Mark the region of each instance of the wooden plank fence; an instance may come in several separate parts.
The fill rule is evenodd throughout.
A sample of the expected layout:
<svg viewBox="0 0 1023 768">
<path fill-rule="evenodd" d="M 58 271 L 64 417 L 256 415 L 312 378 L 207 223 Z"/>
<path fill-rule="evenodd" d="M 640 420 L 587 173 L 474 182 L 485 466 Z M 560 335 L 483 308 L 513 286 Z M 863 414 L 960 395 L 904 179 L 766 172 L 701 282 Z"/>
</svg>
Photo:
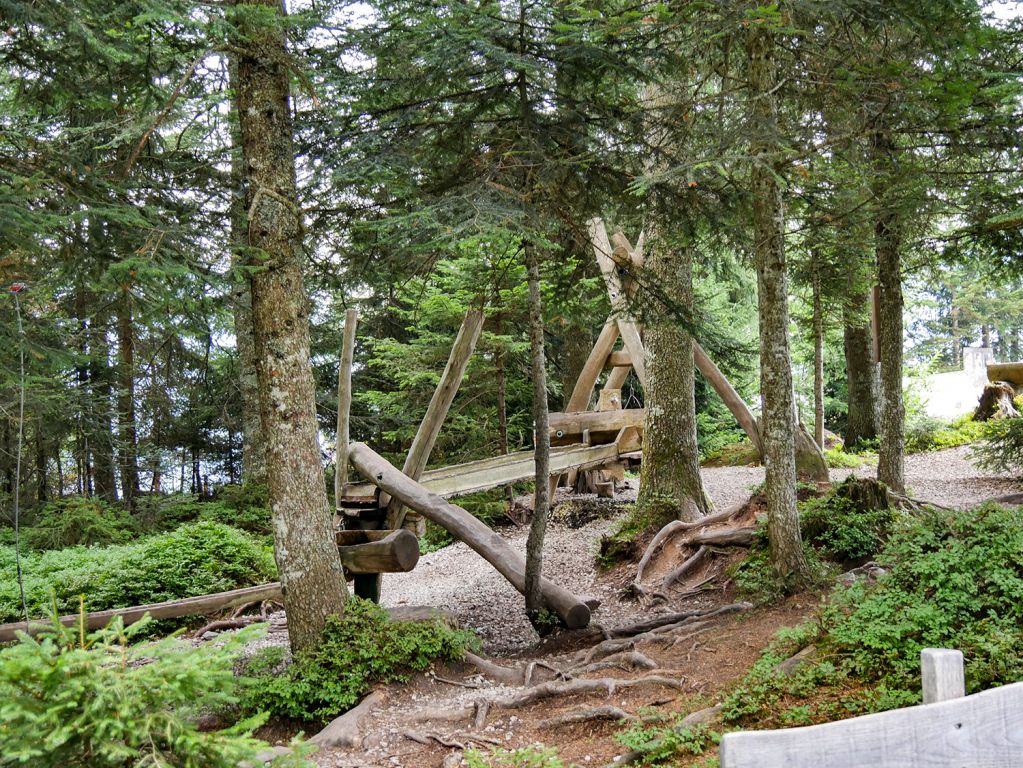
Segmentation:
<svg viewBox="0 0 1023 768">
<path fill-rule="evenodd" d="M 942 649 L 925 649 L 921 655 L 924 704 L 820 725 L 782 730 L 737 732 L 722 737 L 720 768 L 1020 768 L 1023 764 L 1023 682 L 965 696 L 962 652 Z"/>
</svg>

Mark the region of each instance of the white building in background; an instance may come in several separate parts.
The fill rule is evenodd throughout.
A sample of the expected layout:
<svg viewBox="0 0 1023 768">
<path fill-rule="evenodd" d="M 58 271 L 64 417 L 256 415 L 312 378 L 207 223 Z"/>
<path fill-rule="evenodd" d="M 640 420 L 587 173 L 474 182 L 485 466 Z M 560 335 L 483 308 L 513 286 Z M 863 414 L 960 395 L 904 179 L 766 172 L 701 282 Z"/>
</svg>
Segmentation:
<svg viewBox="0 0 1023 768">
<path fill-rule="evenodd" d="M 923 379 L 922 386 L 920 381 L 913 382 L 912 386 L 923 389 L 920 393 L 924 400 L 927 415 L 947 420 L 951 420 L 971 412 L 977 407 L 978 400 L 987 381 L 987 364 L 995 362 L 993 351 L 988 347 L 967 347 L 962 350 L 964 366 L 962 371 L 934 374 Z M 910 383 L 906 381 L 904 386 Z"/>
</svg>

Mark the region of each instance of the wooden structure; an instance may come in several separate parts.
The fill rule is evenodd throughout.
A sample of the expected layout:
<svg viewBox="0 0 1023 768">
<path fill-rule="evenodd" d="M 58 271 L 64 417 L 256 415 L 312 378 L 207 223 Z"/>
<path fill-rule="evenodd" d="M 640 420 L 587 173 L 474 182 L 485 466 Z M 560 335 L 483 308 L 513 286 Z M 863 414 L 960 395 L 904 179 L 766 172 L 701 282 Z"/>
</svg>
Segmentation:
<svg viewBox="0 0 1023 768">
<path fill-rule="evenodd" d="M 943 649 L 925 649 L 921 654 L 924 704 L 820 725 L 782 730 L 737 732 L 722 736 L 720 768 L 958 768 L 969 765 L 990 768 L 1015 768 L 1023 764 L 1023 683 L 1008 685 L 965 697 L 962 653 Z"/>
<path fill-rule="evenodd" d="M 1017 392 L 1023 389 L 1023 362 L 1012 362 L 1010 363 L 988 363 L 986 367 L 987 371 L 988 380 L 992 382 L 1004 381 L 1012 385 Z"/>
</svg>

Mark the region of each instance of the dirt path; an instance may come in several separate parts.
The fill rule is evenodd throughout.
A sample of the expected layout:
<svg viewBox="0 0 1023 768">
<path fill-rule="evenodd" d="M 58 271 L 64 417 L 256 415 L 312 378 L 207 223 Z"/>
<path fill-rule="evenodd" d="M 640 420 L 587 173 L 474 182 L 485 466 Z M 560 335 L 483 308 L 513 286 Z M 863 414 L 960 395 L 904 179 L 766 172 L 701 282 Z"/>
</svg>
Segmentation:
<svg viewBox="0 0 1023 768">
<path fill-rule="evenodd" d="M 469 689 L 423 676 L 414 684 L 390 688 L 388 701 L 367 726 L 362 750 L 324 750 L 315 758 L 321 768 L 368 766 L 458 766 L 455 751 L 434 742 L 424 745 L 410 739 L 407 731 L 457 742 L 472 732 L 491 742 L 514 748 L 537 741 L 558 745 L 566 764 L 605 765 L 624 749 L 613 740 L 620 726 L 612 722 L 591 722 L 553 728 L 539 724 L 553 713 L 583 703 L 612 704 L 632 713 L 639 707 L 656 706 L 668 712 L 690 702 L 711 700 L 716 692 L 745 671 L 778 627 L 796 623 L 813 609 L 812 601 L 796 597 L 775 608 L 716 619 L 710 632 L 669 650 L 645 643 L 640 649 L 682 683 L 681 691 L 653 687 L 555 701 L 518 710 L 493 711 L 479 730 L 464 722 L 414 724 L 409 714 L 427 708 L 463 707 L 481 696 L 495 697 L 509 691 L 474 675 L 474 669 L 442 670 L 439 676 L 468 680 Z M 386 606 L 427 605 L 443 608 L 480 635 L 487 656 L 541 659 L 563 668 L 573 645 L 542 646 L 524 615 L 521 596 L 482 559 L 460 542 L 422 557 L 414 573 L 385 575 L 382 600 Z M 594 614 L 594 623 L 612 628 L 668 612 L 707 609 L 736 599 L 725 592 L 688 596 L 651 609 L 622 594 L 622 585 L 632 574 L 599 574 L 594 562 L 601 538 L 615 528 L 615 519 L 598 519 L 575 529 L 554 521 L 548 531 L 544 574 L 578 594 L 598 598 L 602 605 Z M 968 462 L 968 447 L 908 457 L 906 465 L 907 482 L 912 496 L 948 506 L 966 507 L 991 497 L 1022 490 L 1020 483 L 980 472 Z M 763 469 L 758 467 L 704 468 L 704 486 L 718 510 L 737 508 L 749 499 L 751 489 L 763 481 Z M 524 552 L 526 529 L 511 529 L 506 536 L 513 546 Z M 874 475 L 873 467 L 854 470 L 834 470 L 831 476 L 837 481 L 851 474 Z M 634 501 L 636 480 L 615 501 Z M 618 669 L 610 674 L 628 676 Z"/>
</svg>

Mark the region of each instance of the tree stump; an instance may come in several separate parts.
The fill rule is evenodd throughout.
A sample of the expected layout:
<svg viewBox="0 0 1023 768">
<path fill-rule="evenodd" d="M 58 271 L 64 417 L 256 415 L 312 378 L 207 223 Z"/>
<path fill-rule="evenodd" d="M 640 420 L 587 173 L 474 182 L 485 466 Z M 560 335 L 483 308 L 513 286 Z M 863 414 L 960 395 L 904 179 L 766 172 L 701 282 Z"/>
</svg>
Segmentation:
<svg viewBox="0 0 1023 768">
<path fill-rule="evenodd" d="M 979 399 L 977 408 L 974 413 L 974 419 L 978 421 L 987 421 L 994 418 L 1019 418 L 1021 414 L 1016 408 L 1013 401 L 1015 394 L 1013 387 L 1009 383 L 998 381 L 986 385 Z"/>
</svg>

